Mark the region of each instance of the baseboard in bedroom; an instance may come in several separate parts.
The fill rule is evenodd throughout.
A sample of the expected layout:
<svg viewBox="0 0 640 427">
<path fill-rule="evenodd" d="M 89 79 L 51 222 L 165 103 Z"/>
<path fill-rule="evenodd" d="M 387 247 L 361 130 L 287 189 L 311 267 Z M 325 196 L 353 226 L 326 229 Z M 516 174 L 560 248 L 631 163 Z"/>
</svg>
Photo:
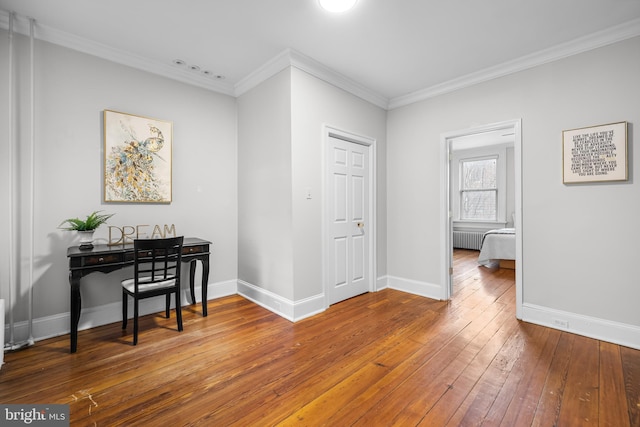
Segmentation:
<svg viewBox="0 0 640 427">
<path fill-rule="evenodd" d="M 83 308 L 82 310 L 78 329 L 81 330 L 121 321 L 121 302 L 116 302 L 94 307 Z M 45 339 L 70 333 L 70 312 L 36 318 L 33 321 L 33 335 L 35 342 Z M 210 300 L 238 293 L 236 280 L 227 281 L 209 284 L 207 299 Z M 141 315 L 153 313 L 164 310 L 164 298 L 153 298 L 141 301 L 140 310 Z M 14 322 L 14 342 L 20 342 L 25 341 L 29 338 L 28 321 Z M 182 306 L 192 304 L 188 289 L 182 289 Z M 201 286 L 195 286 L 196 303 L 201 303 Z M 9 326 L 5 325 L 5 342 L 9 339 Z M 132 307 L 129 303 L 130 315 L 132 315 Z"/>
<path fill-rule="evenodd" d="M 442 299 L 442 289 L 440 285 L 433 284 L 426 282 L 392 276 L 387 276 L 387 284 L 389 288 L 426 297 L 438 300 Z"/>
<path fill-rule="evenodd" d="M 640 349 L 640 327 L 636 326 L 578 314 L 525 303 L 523 305 L 522 320 L 528 322 L 576 334 L 636 349 Z"/>
</svg>

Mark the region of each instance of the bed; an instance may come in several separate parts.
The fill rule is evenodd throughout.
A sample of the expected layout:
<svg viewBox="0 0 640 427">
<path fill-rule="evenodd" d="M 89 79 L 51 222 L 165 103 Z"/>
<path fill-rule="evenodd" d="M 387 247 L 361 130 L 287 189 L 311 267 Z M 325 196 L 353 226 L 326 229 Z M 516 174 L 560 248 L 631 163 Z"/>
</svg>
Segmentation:
<svg viewBox="0 0 640 427">
<path fill-rule="evenodd" d="M 503 228 L 488 231 L 484 233 L 478 263 L 482 265 L 488 265 L 498 262 L 502 268 L 515 268 L 515 228 Z"/>
</svg>

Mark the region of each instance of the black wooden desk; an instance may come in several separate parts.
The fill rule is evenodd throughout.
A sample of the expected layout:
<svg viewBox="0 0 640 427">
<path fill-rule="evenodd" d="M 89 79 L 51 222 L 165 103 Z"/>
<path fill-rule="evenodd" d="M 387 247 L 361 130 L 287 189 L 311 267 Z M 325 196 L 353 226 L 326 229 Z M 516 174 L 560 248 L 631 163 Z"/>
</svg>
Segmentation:
<svg viewBox="0 0 640 427">
<path fill-rule="evenodd" d="M 80 286 L 81 278 L 91 273 L 96 272 L 108 273 L 132 265 L 134 261 L 133 244 L 112 246 L 106 245 L 96 245 L 91 249 L 80 250 L 78 246 L 69 247 L 67 253 L 69 260 L 69 279 L 71 290 L 71 315 L 70 350 L 72 354 L 77 351 L 78 328 L 81 310 L 81 301 Z M 202 306 L 203 316 L 207 316 L 207 289 L 209 270 L 209 258 L 211 242 L 197 238 L 184 238 L 182 261 L 190 264 L 190 288 L 192 303 L 195 304 L 194 283 L 197 259 L 202 262 Z"/>
</svg>

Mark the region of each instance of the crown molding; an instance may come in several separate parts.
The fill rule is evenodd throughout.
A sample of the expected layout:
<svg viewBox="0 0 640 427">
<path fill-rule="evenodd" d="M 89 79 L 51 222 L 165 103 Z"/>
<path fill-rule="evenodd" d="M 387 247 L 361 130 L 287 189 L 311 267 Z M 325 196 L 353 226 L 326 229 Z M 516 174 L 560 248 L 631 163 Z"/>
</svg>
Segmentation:
<svg viewBox="0 0 640 427">
<path fill-rule="evenodd" d="M 528 55 L 454 79 L 402 96 L 390 99 L 388 110 L 411 104 L 474 85 L 568 57 L 634 37 L 640 36 L 640 18 L 613 27 Z"/>
<path fill-rule="evenodd" d="M 131 67 L 224 94 L 237 97 L 288 67 L 293 66 L 381 108 L 388 110 L 408 105 L 531 68 L 634 37 L 640 36 L 640 18 L 528 55 L 405 95 L 389 99 L 335 71 L 315 60 L 291 49 L 286 49 L 234 85 L 167 64 L 117 49 L 49 27 L 39 24 L 35 26 L 35 38 Z M 19 16 L 14 21 L 14 32 L 29 35 L 29 24 L 27 18 Z M 9 13 L 0 9 L 0 28 L 9 29 Z"/>
<path fill-rule="evenodd" d="M 158 61 L 110 47 L 106 45 L 67 33 L 41 24 L 35 25 L 34 38 L 58 45 L 117 63 L 199 87 L 228 95 L 234 96 L 233 86 L 228 83 L 221 82 L 210 77 Z M 27 17 L 17 16 L 14 20 L 14 32 L 29 36 L 29 22 Z M 0 28 L 9 29 L 9 13 L 0 9 Z"/>
<path fill-rule="evenodd" d="M 289 67 L 294 67 L 310 74 L 317 78 L 346 91 L 364 100 L 384 109 L 388 108 L 388 99 L 324 65 L 319 62 L 292 49 L 286 49 L 267 62 L 236 84 L 235 89 L 235 95 L 239 96 L 253 88 L 276 74 Z"/>
<path fill-rule="evenodd" d="M 224 83 L 196 73 L 138 55 L 127 52 L 44 25 L 39 24 L 35 25 L 35 37 L 41 40 L 134 68 L 228 95 L 236 97 L 261 83 L 289 66 L 294 66 L 382 108 L 386 109 L 388 105 L 388 99 L 334 71 L 314 60 L 290 49 L 284 51 L 260 67 L 235 85 Z M 14 32 L 25 35 L 29 35 L 29 27 L 28 18 L 21 16 L 16 16 L 14 23 Z M 9 13 L 0 9 L 0 28 L 8 29 Z"/>
<path fill-rule="evenodd" d="M 298 52 L 291 50 L 291 62 L 293 66 L 314 76 L 317 78 L 344 90 L 383 109 L 388 109 L 389 103 L 389 99 L 347 77 L 333 70 L 317 61 Z"/>
<path fill-rule="evenodd" d="M 282 52 L 271 59 L 242 79 L 234 86 L 234 94 L 237 97 L 247 92 L 253 88 L 287 68 L 291 66 L 290 53 L 291 49 L 287 49 Z"/>
</svg>

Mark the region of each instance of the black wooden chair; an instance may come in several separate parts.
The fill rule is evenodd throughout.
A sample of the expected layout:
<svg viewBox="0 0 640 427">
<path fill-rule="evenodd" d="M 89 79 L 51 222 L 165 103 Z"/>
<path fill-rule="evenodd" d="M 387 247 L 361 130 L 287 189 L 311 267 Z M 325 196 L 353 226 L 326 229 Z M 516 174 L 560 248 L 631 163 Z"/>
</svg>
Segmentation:
<svg viewBox="0 0 640 427">
<path fill-rule="evenodd" d="M 175 295 L 178 332 L 183 330 L 180 296 L 180 274 L 183 240 L 183 236 L 171 238 L 157 239 L 134 239 L 134 277 L 122 281 L 123 299 L 123 329 L 127 328 L 128 304 L 128 295 L 134 298 L 134 316 L 133 345 L 137 345 L 138 332 L 139 300 L 162 295 L 166 296 L 166 308 L 165 313 L 166 317 L 170 318 L 170 310 L 171 294 Z"/>
</svg>

